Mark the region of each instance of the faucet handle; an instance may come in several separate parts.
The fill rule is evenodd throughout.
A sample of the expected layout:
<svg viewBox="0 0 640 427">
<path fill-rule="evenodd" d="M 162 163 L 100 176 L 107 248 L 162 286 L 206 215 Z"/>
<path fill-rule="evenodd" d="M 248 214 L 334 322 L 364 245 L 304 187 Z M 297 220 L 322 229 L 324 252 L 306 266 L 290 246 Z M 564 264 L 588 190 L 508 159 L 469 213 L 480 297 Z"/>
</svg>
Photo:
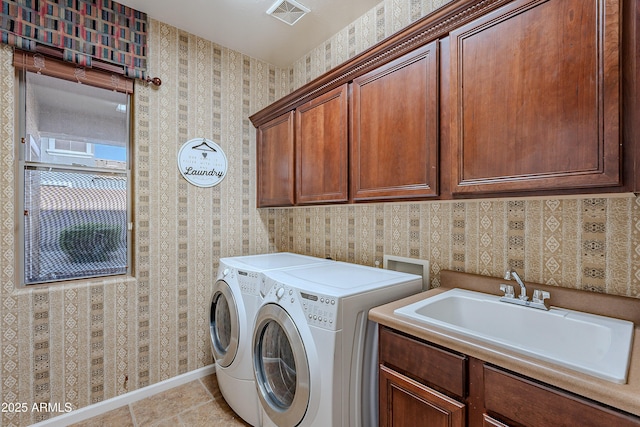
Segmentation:
<svg viewBox="0 0 640 427">
<path fill-rule="evenodd" d="M 504 284 L 501 284 L 500 286 L 500 290 L 505 293 L 504 297 L 510 298 L 514 298 L 515 296 L 514 290 L 513 286 Z"/>
<path fill-rule="evenodd" d="M 540 303 L 544 304 L 544 300 L 550 298 L 550 293 L 546 291 L 538 290 L 534 290 L 533 297 L 533 302 L 536 303 Z"/>
</svg>

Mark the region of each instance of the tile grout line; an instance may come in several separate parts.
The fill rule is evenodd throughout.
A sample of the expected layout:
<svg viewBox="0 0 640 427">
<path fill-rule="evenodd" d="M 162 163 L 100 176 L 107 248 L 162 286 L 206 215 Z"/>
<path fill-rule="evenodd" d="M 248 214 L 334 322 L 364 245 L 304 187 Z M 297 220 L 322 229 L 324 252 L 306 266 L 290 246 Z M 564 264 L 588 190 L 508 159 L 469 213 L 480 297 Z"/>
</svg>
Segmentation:
<svg viewBox="0 0 640 427">
<path fill-rule="evenodd" d="M 202 378 L 198 378 L 198 380 L 203 388 L 205 389 L 205 392 L 209 394 L 214 401 L 216 400 L 215 396 L 213 394 L 205 384 L 203 383 Z"/>
<path fill-rule="evenodd" d="M 138 427 L 138 424 L 136 419 L 135 414 L 133 410 L 132 405 L 131 403 L 128 403 L 127 406 L 128 407 L 131 418 L 133 425 L 133 427 Z"/>
<path fill-rule="evenodd" d="M 204 391 L 204 395 L 211 397 L 207 400 L 190 406 L 177 414 L 176 417 L 181 425 L 186 425 L 182 419 L 182 415 L 188 412 L 190 412 L 200 407 L 210 403 L 215 402 L 214 398 L 207 388 L 202 382 L 199 377 L 197 380 Z M 174 417 L 169 417 L 161 421 L 168 421 Z"/>
</svg>

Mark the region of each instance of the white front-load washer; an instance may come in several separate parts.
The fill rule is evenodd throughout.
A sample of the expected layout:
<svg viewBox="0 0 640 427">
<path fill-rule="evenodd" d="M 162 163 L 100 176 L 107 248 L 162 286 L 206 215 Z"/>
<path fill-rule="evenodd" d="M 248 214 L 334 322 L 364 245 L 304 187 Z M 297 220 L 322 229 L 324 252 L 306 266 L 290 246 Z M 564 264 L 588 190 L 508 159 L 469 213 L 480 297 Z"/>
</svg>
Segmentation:
<svg viewBox="0 0 640 427">
<path fill-rule="evenodd" d="M 313 266 L 292 270 L 267 272 L 264 286 L 267 291 L 256 316 L 253 340 L 253 365 L 262 413 L 262 425 L 284 427 L 370 427 L 378 424 L 377 409 L 377 324 L 368 320 L 369 308 L 420 292 L 422 288 L 422 278 L 416 275 L 340 262 L 326 266 Z"/>
<path fill-rule="evenodd" d="M 240 417 L 253 426 L 260 426 L 260 413 L 252 366 L 251 351 L 252 330 L 255 316 L 261 300 L 260 291 L 264 284 L 262 272 L 333 262 L 325 259 L 283 252 L 279 253 L 221 258 L 217 278 L 214 284 L 209 306 L 210 331 L 212 350 L 216 366 L 216 373 L 220 391 L 228 404 Z"/>
</svg>

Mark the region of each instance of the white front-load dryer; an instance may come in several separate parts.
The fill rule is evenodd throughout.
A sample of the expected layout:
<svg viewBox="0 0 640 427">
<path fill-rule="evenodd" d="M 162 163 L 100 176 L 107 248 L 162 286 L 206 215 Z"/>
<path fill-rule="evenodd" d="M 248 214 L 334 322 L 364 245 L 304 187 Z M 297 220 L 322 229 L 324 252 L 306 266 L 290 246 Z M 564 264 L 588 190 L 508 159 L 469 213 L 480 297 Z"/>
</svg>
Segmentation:
<svg viewBox="0 0 640 427">
<path fill-rule="evenodd" d="M 367 427 L 377 425 L 377 324 L 368 320 L 368 312 L 370 308 L 420 292 L 422 288 L 422 278 L 416 275 L 340 262 L 327 266 L 313 266 L 292 270 L 267 272 L 265 284 L 266 292 L 256 316 L 253 340 L 253 365 L 262 413 L 262 425 L 284 427 Z"/>
<path fill-rule="evenodd" d="M 222 394 L 228 404 L 240 417 L 253 426 L 260 426 L 260 413 L 252 366 L 251 351 L 252 330 L 256 313 L 261 301 L 261 286 L 263 286 L 263 272 L 273 270 L 295 268 L 322 263 L 333 262 L 324 259 L 284 252 L 280 253 L 221 258 L 217 278 L 213 286 L 209 307 L 210 331 L 212 350 L 216 366 L 217 381 Z"/>
</svg>

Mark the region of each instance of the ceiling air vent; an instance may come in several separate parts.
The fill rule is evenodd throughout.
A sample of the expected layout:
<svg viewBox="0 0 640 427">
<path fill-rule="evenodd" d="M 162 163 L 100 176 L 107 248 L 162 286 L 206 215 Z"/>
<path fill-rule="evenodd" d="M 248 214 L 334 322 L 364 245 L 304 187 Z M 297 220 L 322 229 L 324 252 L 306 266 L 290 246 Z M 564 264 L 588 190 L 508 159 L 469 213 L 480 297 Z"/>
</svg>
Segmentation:
<svg viewBox="0 0 640 427">
<path fill-rule="evenodd" d="M 266 13 L 290 25 L 293 25 L 306 14 L 310 12 L 310 9 L 293 0 L 279 0 L 271 6 Z"/>
</svg>

